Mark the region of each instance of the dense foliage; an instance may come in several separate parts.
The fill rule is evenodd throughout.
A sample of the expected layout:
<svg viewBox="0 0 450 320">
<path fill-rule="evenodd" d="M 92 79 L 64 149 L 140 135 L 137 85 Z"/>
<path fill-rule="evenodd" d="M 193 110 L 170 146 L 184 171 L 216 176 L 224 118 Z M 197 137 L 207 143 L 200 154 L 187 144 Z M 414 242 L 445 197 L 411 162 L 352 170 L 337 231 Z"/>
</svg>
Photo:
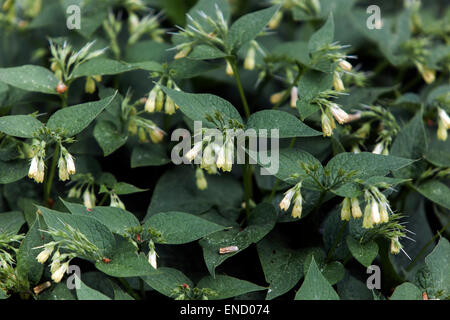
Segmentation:
<svg viewBox="0 0 450 320">
<path fill-rule="evenodd" d="M 450 247 L 448 236 L 450 201 L 450 116 L 450 10 L 444 1 L 286 0 L 98 0 L 1 0 L 0 27 L 0 299 L 139 299 L 168 297 L 174 299 L 450 299 Z M 253 151 L 252 142 L 260 141 Z"/>
</svg>

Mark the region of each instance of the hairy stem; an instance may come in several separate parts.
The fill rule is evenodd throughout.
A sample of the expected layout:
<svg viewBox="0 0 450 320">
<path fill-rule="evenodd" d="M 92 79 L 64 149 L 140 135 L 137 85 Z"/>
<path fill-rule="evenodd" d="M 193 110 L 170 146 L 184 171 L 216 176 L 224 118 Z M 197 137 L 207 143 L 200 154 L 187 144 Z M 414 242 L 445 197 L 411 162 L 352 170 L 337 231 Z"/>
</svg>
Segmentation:
<svg viewBox="0 0 450 320">
<path fill-rule="evenodd" d="M 52 186 L 53 181 L 57 164 L 60 148 L 59 144 L 57 143 L 55 148 L 54 153 L 51 164 L 49 173 L 44 184 L 44 203 L 48 203 L 48 201 L 50 197 Z"/>
</svg>

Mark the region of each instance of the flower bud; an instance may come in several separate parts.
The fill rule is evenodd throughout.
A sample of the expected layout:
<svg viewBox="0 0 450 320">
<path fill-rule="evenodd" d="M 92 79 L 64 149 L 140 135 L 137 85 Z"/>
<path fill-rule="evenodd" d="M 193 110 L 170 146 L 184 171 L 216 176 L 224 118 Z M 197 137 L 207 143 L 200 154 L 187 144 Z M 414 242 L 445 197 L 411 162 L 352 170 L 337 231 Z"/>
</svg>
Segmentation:
<svg viewBox="0 0 450 320">
<path fill-rule="evenodd" d="M 402 246 L 400 242 L 399 241 L 398 237 L 395 237 L 391 239 L 390 252 L 393 254 L 398 254 L 402 248 Z"/>
<path fill-rule="evenodd" d="M 63 157 L 60 157 L 58 161 L 59 174 L 59 178 L 61 181 L 65 181 L 70 179 L 69 174 L 67 170 L 66 163 Z"/>
<path fill-rule="evenodd" d="M 296 108 L 298 99 L 298 89 L 295 85 L 293 88 L 292 86 L 290 97 L 290 105 L 292 108 Z"/>
<path fill-rule="evenodd" d="M 165 107 L 165 113 L 169 115 L 171 115 L 175 113 L 175 104 L 173 100 L 169 97 L 166 98 Z"/>
<path fill-rule="evenodd" d="M 87 77 L 86 79 L 85 90 L 86 93 L 91 94 L 95 92 L 96 88 L 95 80 L 91 77 Z"/>
<path fill-rule="evenodd" d="M 438 113 L 439 119 L 445 127 L 446 129 L 450 129 L 450 117 L 448 115 L 443 109 L 439 108 L 438 109 Z"/>
<path fill-rule="evenodd" d="M 341 124 L 345 123 L 348 120 L 349 116 L 340 106 L 335 103 L 330 103 L 330 108 L 331 112 L 336 120 Z"/>
<path fill-rule="evenodd" d="M 192 162 L 202 150 L 203 142 L 201 141 L 194 144 L 193 148 L 188 151 L 185 156 L 190 162 Z"/>
<path fill-rule="evenodd" d="M 273 17 L 268 24 L 268 27 L 271 29 L 276 29 L 279 25 L 282 20 L 283 16 L 283 14 L 281 10 L 279 10 Z"/>
<path fill-rule="evenodd" d="M 357 198 L 351 198 L 351 207 L 352 215 L 354 219 L 358 219 L 362 217 L 362 213 L 360 207 L 359 202 Z"/>
<path fill-rule="evenodd" d="M 86 189 L 83 194 L 83 203 L 86 208 L 90 209 L 94 207 L 95 205 L 95 195 L 91 194 L 88 190 L 89 189 Z"/>
<path fill-rule="evenodd" d="M 157 255 L 156 253 L 154 244 L 152 240 L 150 240 L 149 245 L 148 261 L 151 266 L 156 269 L 157 269 Z"/>
<path fill-rule="evenodd" d="M 164 102 L 164 93 L 158 86 L 157 91 L 156 99 L 156 103 L 155 107 L 157 112 L 163 111 L 162 110 Z"/>
<path fill-rule="evenodd" d="M 350 203 L 350 199 L 346 197 L 345 197 L 342 203 L 341 216 L 341 220 L 345 221 L 349 221 L 350 220 L 351 212 Z"/>
<path fill-rule="evenodd" d="M 38 172 L 38 161 L 39 161 L 37 156 L 34 156 L 31 161 L 31 162 L 28 173 L 28 177 L 31 178 L 35 178 Z"/>
<path fill-rule="evenodd" d="M 368 229 L 372 228 L 373 226 L 373 222 L 371 218 L 371 207 L 370 203 L 367 203 L 365 207 L 364 214 L 363 222 L 362 224 L 363 228 Z"/>
<path fill-rule="evenodd" d="M 374 154 L 381 154 L 384 149 L 384 144 L 383 142 L 379 142 L 374 148 L 372 152 Z"/>
<path fill-rule="evenodd" d="M 145 111 L 149 113 L 153 113 L 155 110 L 156 105 L 157 89 L 156 85 L 150 92 L 145 104 L 144 109 Z"/>
<path fill-rule="evenodd" d="M 234 74 L 234 73 L 233 69 L 231 65 L 227 60 L 226 65 L 226 74 L 229 76 L 233 76 Z"/>
<path fill-rule="evenodd" d="M 253 45 L 251 45 L 247 53 L 246 57 L 244 61 L 244 69 L 251 70 L 253 70 L 255 67 L 255 57 L 256 51 Z"/>
<path fill-rule="evenodd" d="M 302 210 L 302 196 L 299 190 L 295 194 L 294 201 L 294 205 L 292 210 L 291 215 L 293 218 L 301 218 Z"/>
<path fill-rule="evenodd" d="M 286 211 L 289 209 L 291 202 L 292 199 L 295 194 L 296 191 L 295 188 L 291 188 L 286 192 L 284 197 L 280 203 L 279 206 L 281 210 Z"/>
<path fill-rule="evenodd" d="M 201 168 L 197 168 L 196 171 L 196 184 L 198 189 L 201 190 L 205 190 L 207 187 L 207 182 L 204 174 L 202 169 Z"/>
<path fill-rule="evenodd" d="M 338 72 L 336 72 L 334 73 L 333 82 L 333 86 L 334 90 L 340 92 L 345 90 L 345 88 L 342 80 Z"/>
<path fill-rule="evenodd" d="M 285 93 L 285 91 L 281 91 L 283 92 L 279 92 L 271 95 L 270 97 L 270 101 L 272 104 L 276 104 L 280 102 L 282 99 Z"/>
<path fill-rule="evenodd" d="M 323 135 L 324 137 L 333 135 L 332 134 L 332 125 L 330 120 L 327 114 L 323 112 L 321 118 Z"/>
<path fill-rule="evenodd" d="M 62 279 L 64 275 L 67 271 L 69 266 L 69 263 L 67 262 L 62 265 L 52 274 L 51 278 L 55 283 L 59 283 Z"/>
<path fill-rule="evenodd" d="M 153 143 L 157 144 L 161 142 L 162 141 L 164 137 L 164 133 L 160 128 L 156 127 L 153 128 L 149 130 L 150 139 L 151 139 Z"/>
<path fill-rule="evenodd" d="M 383 202 L 381 202 L 379 206 L 380 216 L 380 221 L 383 223 L 389 222 L 389 217 L 387 209 L 387 204 L 384 200 Z"/>
<path fill-rule="evenodd" d="M 189 54 L 191 50 L 191 46 L 186 46 L 182 48 L 174 57 L 175 60 L 179 59 L 184 58 Z"/>
<path fill-rule="evenodd" d="M 379 212 L 379 207 L 376 201 L 374 200 L 372 200 L 371 207 L 371 219 L 373 224 L 377 224 L 381 222 L 380 211 Z"/>
<path fill-rule="evenodd" d="M 345 71 L 351 72 L 350 71 L 352 70 L 352 66 L 348 61 L 344 60 L 340 60 L 338 64 L 340 68 L 344 70 Z"/>
<path fill-rule="evenodd" d="M 52 246 L 48 246 L 44 248 L 45 249 L 41 251 L 36 258 L 37 260 L 40 264 L 44 264 L 48 259 L 53 251 L 54 247 Z"/>
<path fill-rule="evenodd" d="M 67 152 L 65 156 L 65 160 L 67 165 L 67 170 L 70 175 L 72 175 L 76 173 L 76 170 L 74 162 L 73 157 Z"/>
<path fill-rule="evenodd" d="M 448 136 L 447 129 L 445 126 L 445 125 L 440 119 L 438 122 L 437 138 L 442 141 L 446 141 Z"/>
</svg>

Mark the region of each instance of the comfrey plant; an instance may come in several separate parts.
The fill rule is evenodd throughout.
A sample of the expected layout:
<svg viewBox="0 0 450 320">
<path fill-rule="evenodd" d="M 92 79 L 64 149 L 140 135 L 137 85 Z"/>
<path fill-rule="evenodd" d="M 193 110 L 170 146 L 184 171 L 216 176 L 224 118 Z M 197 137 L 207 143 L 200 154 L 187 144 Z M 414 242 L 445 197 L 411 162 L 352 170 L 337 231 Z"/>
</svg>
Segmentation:
<svg viewBox="0 0 450 320">
<path fill-rule="evenodd" d="M 160 297 L 181 300 L 242 299 L 450 299 L 449 279 L 450 141 L 449 45 L 448 9 L 445 1 L 386 1 L 379 5 L 380 17 L 371 14 L 372 2 L 363 0 L 241 0 L 144 1 L 139 0 L 59 1 L 0 0 L 0 267 L 0 299 L 154 299 Z M 381 283 L 370 286 L 370 270 Z"/>
</svg>

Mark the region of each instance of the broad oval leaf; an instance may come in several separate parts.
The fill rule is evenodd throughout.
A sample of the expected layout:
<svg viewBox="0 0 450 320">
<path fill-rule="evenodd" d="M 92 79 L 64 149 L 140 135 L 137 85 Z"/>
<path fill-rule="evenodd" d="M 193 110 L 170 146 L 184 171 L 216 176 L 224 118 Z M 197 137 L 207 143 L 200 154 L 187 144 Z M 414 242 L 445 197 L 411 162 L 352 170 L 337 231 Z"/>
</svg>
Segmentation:
<svg viewBox="0 0 450 320">
<path fill-rule="evenodd" d="M 8 135 L 21 138 L 33 138 L 35 133 L 44 126 L 41 122 L 34 117 L 29 115 L 10 115 L 6 116 L 0 117 L 0 131 Z"/>
<path fill-rule="evenodd" d="M 31 91 L 52 94 L 58 94 L 56 88 L 58 84 L 58 80 L 54 74 L 47 69 L 40 66 L 32 65 L 23 65 L 23 66 L 7 68 L 0 68 L 0 81 L 27 91 Z"/>
<path fill-rule="evenodd" d="M 90 102 L 61 109 L 54 113 L 47 122 L 47 127 L 52 130 L 62 130 L 62 133 L 67 137 L 71 137 L 77 134 L 86 128 L 105 108 L 109 106 L 117 94 L 111 96 L 95 102 Z"/>
</svg>

